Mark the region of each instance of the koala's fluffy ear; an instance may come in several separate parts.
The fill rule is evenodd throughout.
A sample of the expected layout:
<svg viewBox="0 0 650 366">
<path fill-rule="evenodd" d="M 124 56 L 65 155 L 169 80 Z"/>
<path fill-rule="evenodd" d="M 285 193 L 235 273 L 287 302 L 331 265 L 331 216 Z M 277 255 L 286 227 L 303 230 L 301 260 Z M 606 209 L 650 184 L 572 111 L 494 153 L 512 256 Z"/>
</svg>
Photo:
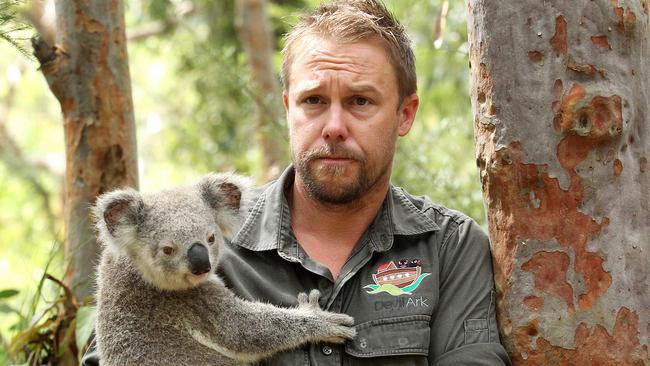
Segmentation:
<svg viewBox="0 0 650 366">
<path fill-rule="evenodd" d="M 213 210 L 217 222 L 226 237 L 231 237 L 236 229 L 240 219 L 240 208 L 243 204 L 245 195 L 250 185 L 246 178 L 233 174 L 210 174 L 203 177 L 198 183 L 198 188 L 202 198 Z"/>
<path fill-rule="evenodd" d="M 144 203 L 140 194 L 135 189 L 127 188 L 106 193 L 98 197 L 93 210 L 100 239 L 105 244 L 113 243 L 122 246 L 127 242 L 134 237 L 136 228 L 141 219 Z"/>
</svg>

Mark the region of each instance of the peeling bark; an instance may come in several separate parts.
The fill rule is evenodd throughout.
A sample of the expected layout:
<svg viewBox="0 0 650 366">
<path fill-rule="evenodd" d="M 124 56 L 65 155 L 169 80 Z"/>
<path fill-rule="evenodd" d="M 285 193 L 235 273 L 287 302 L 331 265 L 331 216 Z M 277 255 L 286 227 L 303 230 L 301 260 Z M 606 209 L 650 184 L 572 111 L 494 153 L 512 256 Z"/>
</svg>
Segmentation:
<svg viewBox="0 0 650 366">
<path fill-rule="evenodd" d="M 497 311 L 502 339 L 514 363 L 536 365 L 649 364 L 650 296 L 647 286 L 650 269 L 650 179 L 647 169 L 647 159 L 650 154 L 650 63 L 648 0 L 621 1 L 617 0 L 546 1 L 542 3 L 534 1 L 502 2 L 494 0 L 467 0 L 477 161 L 487 210 L 497 287 Z"/>
<path fill-rule="evenodd" d="M 65 226 L 65 259 L 66 267 L 65 282 L 73 289 L 76 299 L 80 302 L 93 293 L 94 265 L 98 257 L 99 247 L 96 241 L 88 209 L 98 194 L 116 187 L 129 186 L 137 188 L 137 157 L 133 111 L 122 2 L 118 0 L 111 1 L 56 1 L 56 44 L 52 45 L 40 38 L 33 41 L 35 54 L 41 64 L 41 69 L 51 90 L 61 105 L 66 151 L 65 194 L 64 222 Z"/>
</svg>

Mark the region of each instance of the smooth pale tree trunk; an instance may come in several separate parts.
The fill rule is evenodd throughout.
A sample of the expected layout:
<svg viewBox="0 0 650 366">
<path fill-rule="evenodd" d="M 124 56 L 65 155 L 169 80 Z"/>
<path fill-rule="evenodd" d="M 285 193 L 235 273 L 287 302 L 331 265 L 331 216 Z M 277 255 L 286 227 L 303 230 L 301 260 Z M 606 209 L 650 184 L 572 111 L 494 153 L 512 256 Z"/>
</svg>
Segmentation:
<svg viewBox="0 0 650 366">
<path fill-rule="evenodd" d="M 236 0 L 237 31 L 241 42 L 248 57 L 248 61 L 252 76 L 257 89 L 252 97 L 256 105 L 256 123 L 257 141 L 261 150 L 266 180 L 276 178 L 280 173 L 284 163 L 282 146 L 286 145 L 286 141 L 278 141 L 279 121 L 283 115 L 281 105 L 280 86 L 272 62 L 274 57 L 273 36 L 266 8 L 266 0 Z"/>
<path fill-rule="evenodd" d="M 475 121 L 476 153 L 488 215 L 488 225 L 492 242 L 498 298 L 497 307 L 502 339 L 515 364 L 542 365 L 649 365 L 648 335 L 650 329 L 650 175 L 648 160 L 650 156 L 650 54 L 648 0 L 521 0 L 517 1 L 467 0 L 472 82 L 472 102 Z"/>
<path fill-rule="evenodd" d="M 117 187 L 128 186 L 138 188 L 136 140 L 122 1 L 104 1 L 56 0 L 56 44 L 50 45 L 41 38 L 34 41 L 35 54 L 41 63 L 41 69 L 51 90 L 61 105 L 66 151 L 65 194 L 65 259 L 66 267 L 65 281 L 72 289 L 78 302 L 93 293 L 94 267 L 98 258 L 99 247 L 96 241 L 88 209 L 98 194 Z"/>
</svg>

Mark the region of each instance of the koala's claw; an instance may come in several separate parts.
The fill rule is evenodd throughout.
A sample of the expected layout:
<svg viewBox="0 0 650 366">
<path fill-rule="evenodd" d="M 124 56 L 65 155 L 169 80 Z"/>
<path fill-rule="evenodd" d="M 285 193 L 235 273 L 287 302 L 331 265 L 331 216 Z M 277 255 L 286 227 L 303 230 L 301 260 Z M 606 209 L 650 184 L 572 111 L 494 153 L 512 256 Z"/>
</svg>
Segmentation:
<svg viewBox="0 0 650 366">
<path fill-rule="evenodd" d="M 322 338 L 321 341 L 329 343 L 342 344 L 347 340 L 352 339 L 356 336 L 356 331 L 354 328 L 348 327 L 339 326 L 332 330 L 332 336 Z"/>
<path fill-rule="evenodd" d="M 350 316 L 346 314 L 338 313 L 327 313 L 330 315 L 328 320 L 332 322 L 333 323 L 348 327 L 350 327 L 354 325 L 354 319 Z"/>
<path fill-rule="evenodd" d="M 316 289 L 312 289 L 309 294 L 303 293 L 298 294 L 298 307 L 302 308 L 306 308 L 314 310 L 320 310 L 319 300 L 320 296 L 320 292 Z"/>
<path fill-rule="evenodd" d="M 352 327 L 354 324 L 354 319 L 350 316 L 346 314 L 326 311 L 321 309 L 319 304 L 320 292 L 314 289 L 309 294 L 301 292 L 298 296 L 298 308 L 304 309 L 311 312 L 321 320 L 324 328 L 321 328 L 322 332 L 316 339 L 318 341 L 341 344 L 347 340 L 354 338 L 356 334 L 356 330 Z"/>
<path fill-rule="evenodd" d="M 314 289 L 310 291 L 309 296 L 309 305 L 319 307 L 319 303 L 320 293 L 318 290 Z"/>
</svg>

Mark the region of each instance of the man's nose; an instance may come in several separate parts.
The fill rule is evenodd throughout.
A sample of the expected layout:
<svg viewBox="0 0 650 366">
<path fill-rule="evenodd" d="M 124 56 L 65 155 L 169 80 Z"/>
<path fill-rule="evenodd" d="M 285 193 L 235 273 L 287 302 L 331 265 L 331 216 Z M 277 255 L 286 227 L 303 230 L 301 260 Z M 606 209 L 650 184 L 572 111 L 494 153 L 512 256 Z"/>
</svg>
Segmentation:
<svg viewBox="0 0 650 366">
<path fill-rule="evenodd" d="M 347 139 L 349 134 L 344 110 L 339 104 L 333 103 L 329 108 L 327 119 L 322 131 L 322 136 L 325 141 L 337 142 L 338 141 L 343 141 Z"/>
</svg>

